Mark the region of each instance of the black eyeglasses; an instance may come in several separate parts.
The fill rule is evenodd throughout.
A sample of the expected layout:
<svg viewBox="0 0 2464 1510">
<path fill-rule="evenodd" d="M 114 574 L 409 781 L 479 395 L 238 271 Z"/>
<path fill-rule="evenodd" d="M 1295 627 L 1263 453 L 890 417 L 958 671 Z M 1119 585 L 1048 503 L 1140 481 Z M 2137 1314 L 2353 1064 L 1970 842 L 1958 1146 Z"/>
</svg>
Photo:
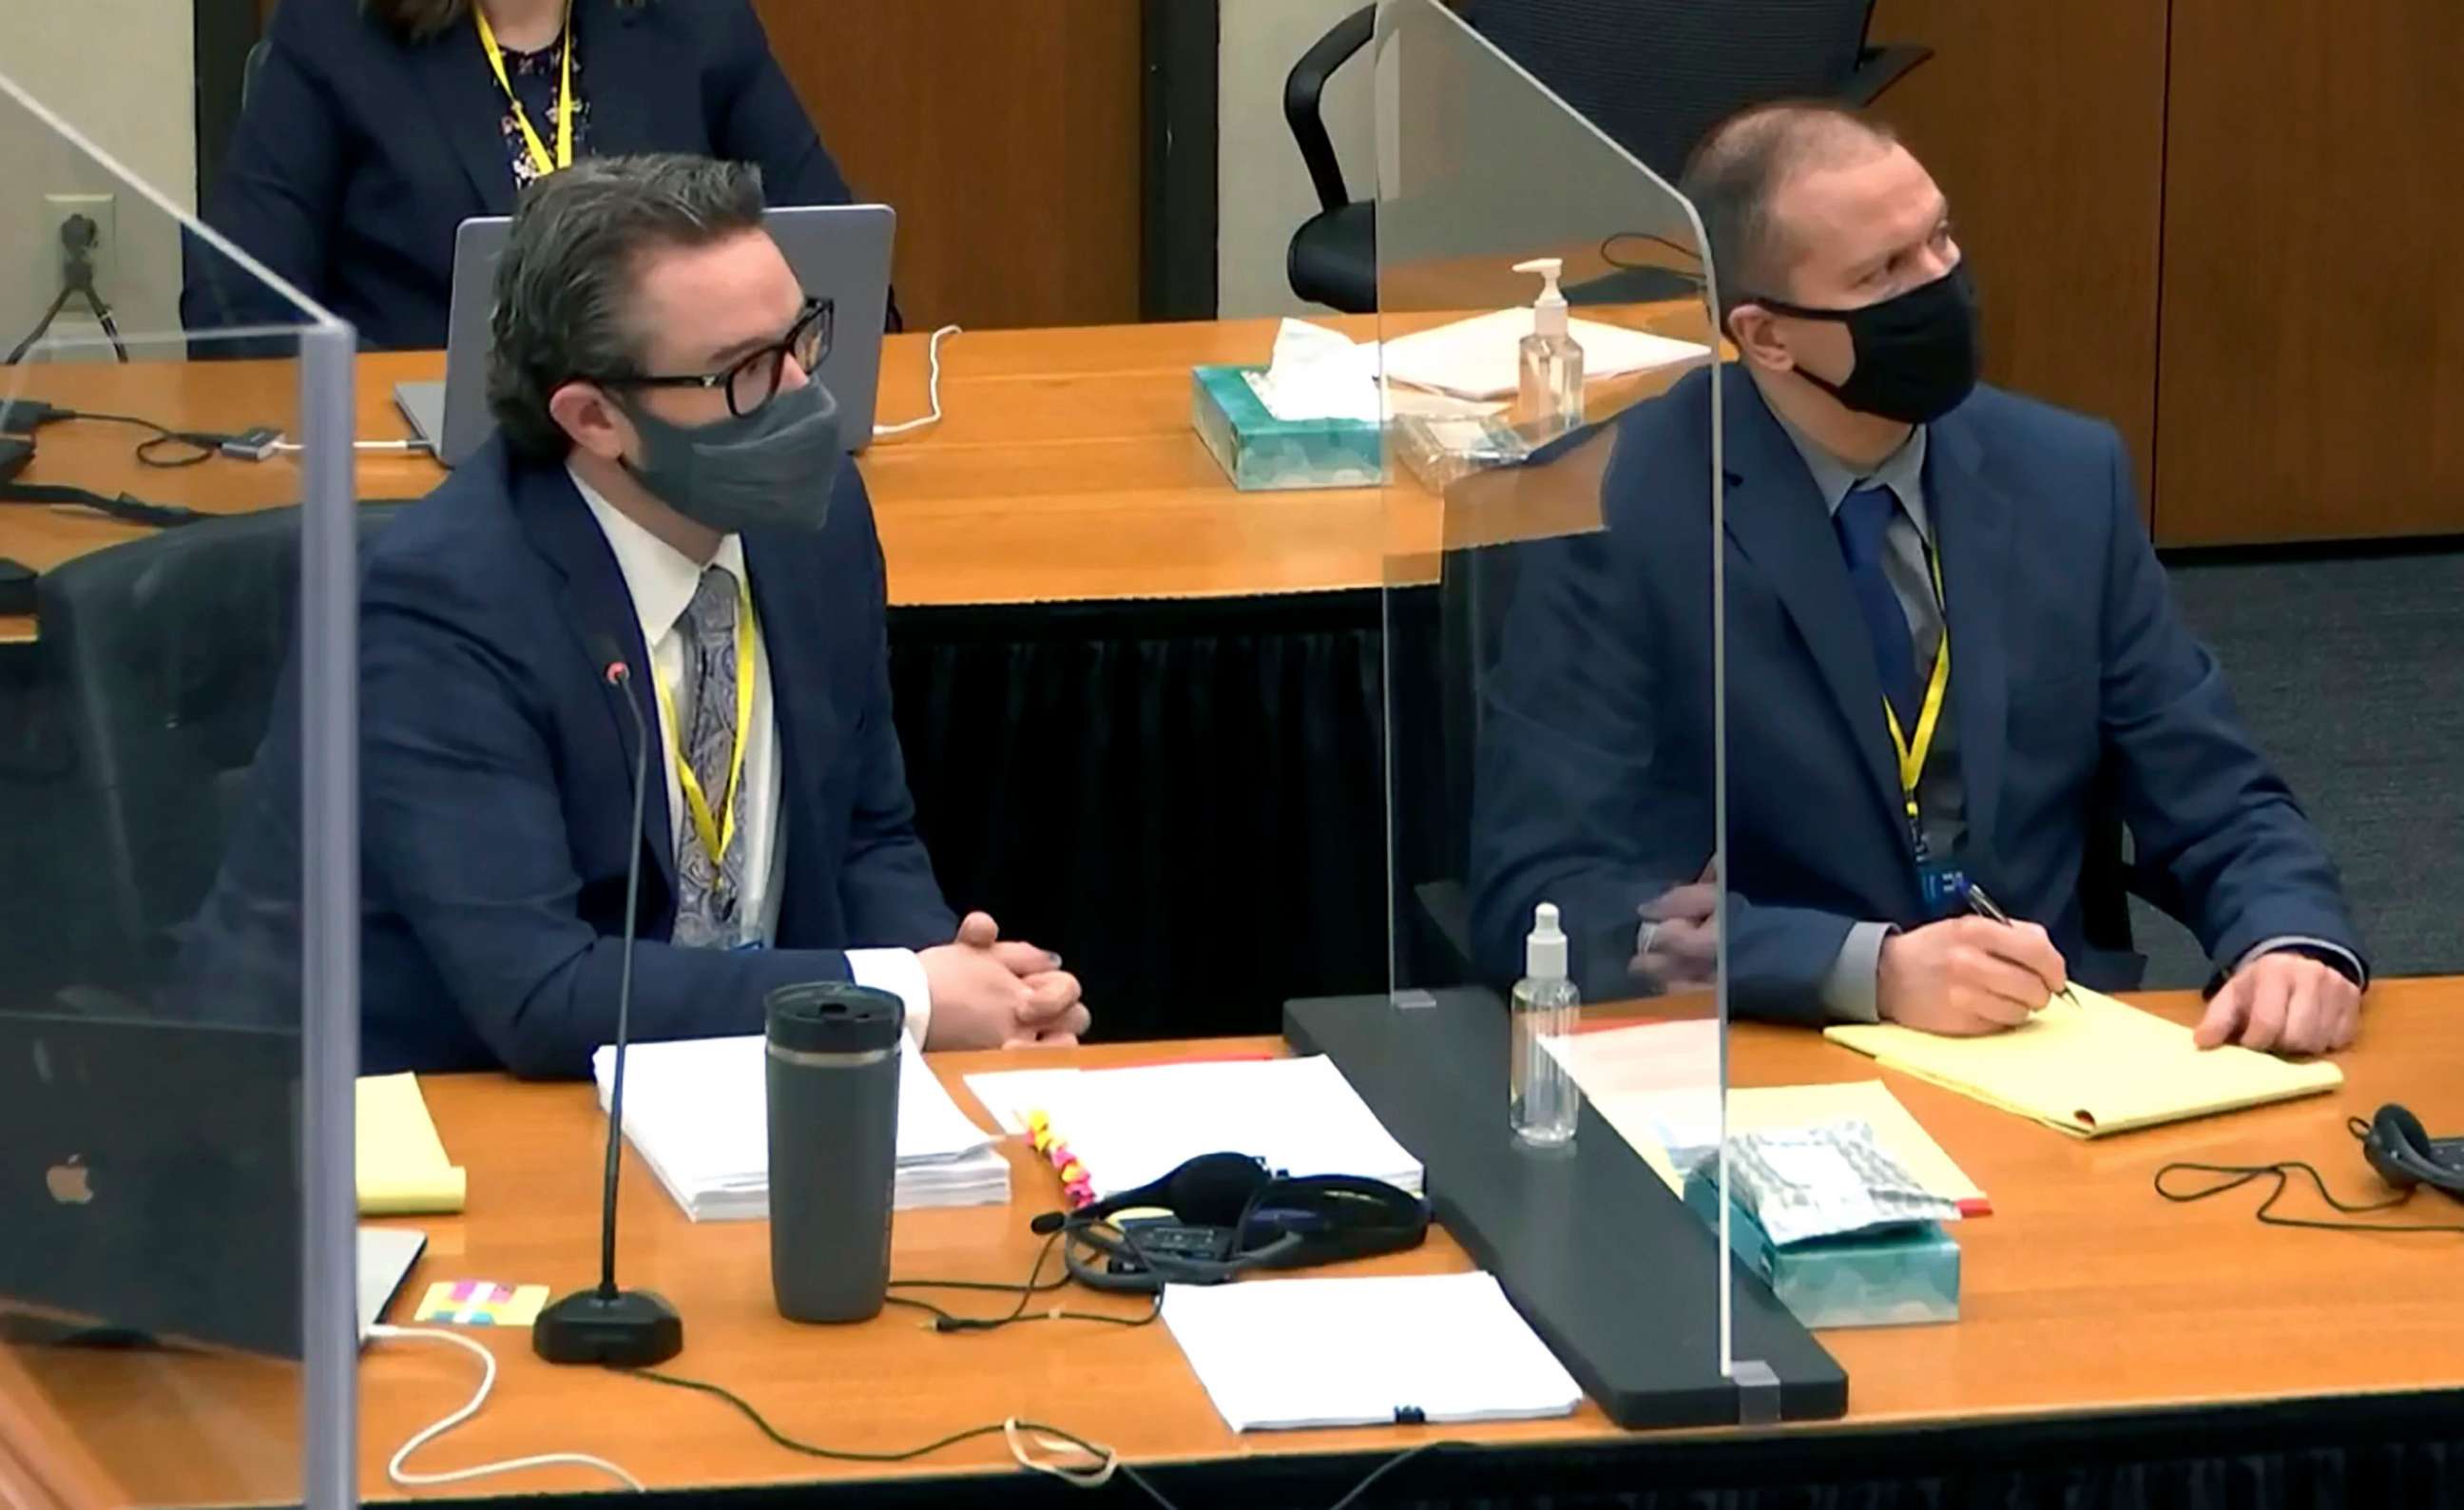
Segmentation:
<svg viewBox="0 0 2464 1510">
<path fill-rule="evenodd" d="M 798 317 L 782 339 L 755 350 L 720 371 L 700 374 L 647 375 L 629 374 L 591 379 L 609 387 L 714 389 L 724 388 L 731 415 L 740 417 L 757 411 L 778 393 L 785 361 L 791 354 L 808 377 L 831 352 L 834 333 L 834 301 L 827 298 L 807 298 Z"/>
</svg>

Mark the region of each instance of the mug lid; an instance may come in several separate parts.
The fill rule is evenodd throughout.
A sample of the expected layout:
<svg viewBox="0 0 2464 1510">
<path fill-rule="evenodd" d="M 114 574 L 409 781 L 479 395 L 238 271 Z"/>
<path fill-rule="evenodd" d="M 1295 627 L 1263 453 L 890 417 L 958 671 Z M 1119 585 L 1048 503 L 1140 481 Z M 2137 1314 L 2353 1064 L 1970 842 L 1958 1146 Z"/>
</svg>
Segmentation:
<svg viewBox="0 0 2464 1510">
<path fill-rule="evenodd" d="M 765 999 L 766 1035 L 770 1045 L 799 1053 L 858 1054 L 895 1048 L 904 1023 L 904 1004 L 897 994 L 849 982 L 816 982 L 790 985 L 773 989 Z"/>
</svg>

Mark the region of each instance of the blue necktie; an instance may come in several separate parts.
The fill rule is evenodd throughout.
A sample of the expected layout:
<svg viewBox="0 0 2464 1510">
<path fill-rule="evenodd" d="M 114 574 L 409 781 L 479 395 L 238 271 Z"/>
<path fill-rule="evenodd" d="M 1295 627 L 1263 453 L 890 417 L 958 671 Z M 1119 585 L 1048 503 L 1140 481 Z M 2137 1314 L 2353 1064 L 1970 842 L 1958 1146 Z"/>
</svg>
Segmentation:
<svg viewBox="0 0 2464 1510">
<path fill-rule="evenodd" d="M 1899 508 L 1895 495 L 1885 486 L 1865 486 L 1848 492 L 1834 518 L 1852 589 L 1872 643 L 1881 690 L 1896 711 L 1904 735 L 1913 740 L 1919 709 L 1919 694 L 1914 643 L 1904 613 L 1885 572 L 1886 532 Z"/>
</svg>

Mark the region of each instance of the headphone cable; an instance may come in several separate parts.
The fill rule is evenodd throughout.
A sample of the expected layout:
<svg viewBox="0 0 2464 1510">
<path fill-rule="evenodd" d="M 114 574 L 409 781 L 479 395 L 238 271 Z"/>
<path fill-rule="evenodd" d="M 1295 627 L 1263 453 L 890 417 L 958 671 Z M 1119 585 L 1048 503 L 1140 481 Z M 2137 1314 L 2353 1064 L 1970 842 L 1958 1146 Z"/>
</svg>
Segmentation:
<svg viewBox="0 0 2464 1510">
<path fill-rule="evenodd" d="M 1017 1298 L 1012 1309 L 1004 1315 L 982 1318 L 959 1316 L 927 1300 L 893 1294 L 886 1297 L 886 1303 L 924 1312 L 932 1318 L 932 1330 L 944 1334 L 995 1331 L 1021 1321 L 1079 1321 L 1133 1328 L 1152 1324 L 1160 1315 L 1161 1294 L 1158 1290 L 1148 1311 L 1133 1317 L 1059 1308 L 1029 1315 L 1028 1306 L 1035 1296 L 1062 1290 L 1070 1282 L 1066 1272 L 1045 1280 L 1042 1272 L 1067 1229 L 1057 1229 L 1045 1239 L 1024 1283 L 926 1278 L 891 1278 L 887 1288 L 936 1289 L 1012 1294 Z"/>
<path fill-rule="evenodd" d="M 2464 1233 L 2464 1224 L 2353 1222 L 2277 1215 L 2275 1209 L 2287 1192 L 2296 1172 L 2307 1176 L 2328 1208 L 2347 1216 L 2393 1210 L 2409 1203 L 2414 1191 L 2405 1189 L 2380 1201 L 2347 1202 L 2333 1194 L 2320 1171 L 2306 1161 L 2286 1161 L 2239 1166 L 2181 1160 L 2167 1164 L 2156 1171 L 2152 1182 L 2157 1194 L 2175 1204 L 2189 1204 L 2225 1193 L 2272 1176 L 2276 1183 L 2254 1214 L 2261 1225 L 2323 1231 L 2407 1233 L 2436 1232 Z M 2209 1183 L 2187 1191 L 2168 1188 L 2167 1178 L 2181 1172 L 2213 1177 Z M 2346 1125 L 2358 1137 L 2365 1137 L 2369 1129 L 2356 1118 Z"/>
</svg>

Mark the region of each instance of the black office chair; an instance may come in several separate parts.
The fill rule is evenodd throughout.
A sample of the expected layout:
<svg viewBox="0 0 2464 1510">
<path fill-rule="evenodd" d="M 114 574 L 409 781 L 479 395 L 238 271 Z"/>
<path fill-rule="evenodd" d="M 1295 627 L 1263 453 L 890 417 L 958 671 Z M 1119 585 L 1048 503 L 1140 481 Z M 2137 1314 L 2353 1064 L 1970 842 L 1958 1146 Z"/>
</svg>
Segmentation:
<svg viewBox="0 0 2464 1510">
<path fill-rule="evenodd" d="M 199 522 L 81 557 L 45 573 L 37 582 L 43 676 L 60 700 L 73 760 L 55 817 L 82 892 L 63 899 L 63 926 L 81 930 L 71 956 L 95 966 L 79 972 L 86 985 L 142 988 L 165 961 L 170 930 L 196 911 L 220 869 L 230 817 L 258 749 L 293 643 L 298 593 L 298 512 L 288 508 Z M 399 505 L 371 505 L 361 510 L 363 545 L 394 515 Z"/>
<path fill-rule="evenodd" d="M 1868 46 L 1865 37 L 1873 0 L 1465 0 L 1457 8 L 1467 23 L 1657 173 L 1674 183 L 1693 144 L 1720 119 L 1755 102 L 1806 95 L 1867 105 L 1932 52 L 1919 45 Z M 1287 255 L 1287 278 L 1297 296 L 1353 314 L 1377 308 L 1375 200 L 1352 200 L 1319 109 L 1330 76 L 1372 38 L 1375 7 L 1367 6 L 1344 18 L 1304 55 L 1287 78 L 1284 111 L 1323 208 L 1293 233 Z"/>
</svg>

